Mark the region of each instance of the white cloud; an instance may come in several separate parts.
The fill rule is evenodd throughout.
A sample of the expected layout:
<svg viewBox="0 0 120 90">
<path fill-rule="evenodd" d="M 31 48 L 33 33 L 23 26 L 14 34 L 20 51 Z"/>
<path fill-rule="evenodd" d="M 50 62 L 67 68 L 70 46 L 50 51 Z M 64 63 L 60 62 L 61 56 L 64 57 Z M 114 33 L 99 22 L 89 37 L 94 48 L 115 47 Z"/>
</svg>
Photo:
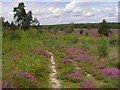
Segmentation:
<svg viewBox="0 0 120 90">
<path fill-rule="evenodd" d="M 85 2 L 90 2 L 92 0 L 73 0 L 65 6 L 64 11 L 69 13 L 73 11 L 74 9 L 78 9 L 78 7 L 82 6 L 83 3 L 83 5 L 87 3 Z"/>
<path fill-rule="evenodd" d="M 111 6 L 114 5 L 109 3 L 105 4 L 103 3 L 101 4 L 97 3 L 98 5 L 95 6 L 95 5 L 91 3 L 86 3 L 78 0 L 75 0 L 71 1 L 72 2 L 66 4 L 66 5 L 63 3 L 65 5 L 61 6 L 58 4 L 60 3 L 56 3 L 58 5 L 54 5 L 55 3 L 53 4 L 53 3 L 25 3 L 26 9 L 27 11 L 32 10 L 33 14 L 33 17 L 37 17 L 41 24 L 53 24 L 62 23 L 79 22 L 98 22 L 102 20 L 103 19 L 107 19 L 109 21 L 115 21 L 117 20 L 118 12 L 118 8 L 114 6 L 115 7 Z M 12 21 L 13 19 L 13 7 L 17 6 L 19 4 L 17 3 L 3 3 L 3 7 L 2 14 L 7 20 Z M 88 0 L 84 0 L 86 1 Z M 49 5 L 51 4 L 53 5 Z"/>
<path fill-rule="evenodd" d="M 13 21 L 13 13 L 14 15 L 13 11 L 13 7 L 15 7 L 16 3 L 3 3 L 2 6 L 2 16 L 5 17 L 5 20 L 12 21 Z"/>
<path fill-rule="evenodd" d="M 63 12 L 63 8 L 57 8 L 53 10 L 53 14 L 57 14 L 61 15 Z"/>
<path fill-rule="evenodd" d="M 2 3 L 0 3 L 0 18 L 2 15 Z"/>
<path fill-rule="evenodd" d="M 75 9 L 77 5 L 77 1 L 75 0 L 72 1 L 65 6 L 64 11 L 66 12 L 70 12 L 74 9 Z"/>
</svg>

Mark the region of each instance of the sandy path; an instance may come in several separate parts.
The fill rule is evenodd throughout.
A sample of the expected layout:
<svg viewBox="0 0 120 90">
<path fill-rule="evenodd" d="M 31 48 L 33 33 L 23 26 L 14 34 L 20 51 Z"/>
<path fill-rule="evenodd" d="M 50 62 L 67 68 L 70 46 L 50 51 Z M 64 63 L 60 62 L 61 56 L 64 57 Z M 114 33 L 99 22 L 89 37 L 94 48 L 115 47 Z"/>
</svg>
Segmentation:
<svg viewBox="0 0 120 90">
<path fill-rule="evenodd" d="M 48 52 L 51 56 L 50 61 L 51 62 L 50 66 L 51 70 L 50 77 L 50 82 L 52 86 L 52 88 L 60 88 L 60 82 L 57 78 L 56 76 L 57 74 L 55 63 L 53 54 L 52 53 L 48 51 Z"/>
</svg>

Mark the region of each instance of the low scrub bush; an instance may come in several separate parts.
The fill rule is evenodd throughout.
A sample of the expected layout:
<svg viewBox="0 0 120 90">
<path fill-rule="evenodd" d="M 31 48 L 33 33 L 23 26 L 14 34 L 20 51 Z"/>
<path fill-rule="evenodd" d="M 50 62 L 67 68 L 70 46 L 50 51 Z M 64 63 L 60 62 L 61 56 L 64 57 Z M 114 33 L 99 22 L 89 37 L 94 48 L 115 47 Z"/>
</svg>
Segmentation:
<svg viewBox="0 0 120 90">
<path fill-rule="evenodd" d="M 100 44 L 98 46 L 98 52 L 100 57 L 106 57 L 108 54 L 108 49 L 109 51 L 108 46 L 108 45 L 107 41 L 103 38 L 101 38 Z"/>
</svg>

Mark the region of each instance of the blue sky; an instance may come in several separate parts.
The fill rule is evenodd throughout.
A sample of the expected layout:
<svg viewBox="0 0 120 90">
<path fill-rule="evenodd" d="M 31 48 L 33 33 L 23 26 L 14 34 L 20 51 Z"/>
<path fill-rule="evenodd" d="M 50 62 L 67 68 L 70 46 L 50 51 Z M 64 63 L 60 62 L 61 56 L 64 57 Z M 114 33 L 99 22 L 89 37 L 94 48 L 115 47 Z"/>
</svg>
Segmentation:
<svg viewBox="0 0 120 90">
<path fill-rule="evenodd" d="M 2 15 L 0 16 L 6 17 L 4 18 L 10 22 L 14 20 L 13 17 L 13 7 L 17 6 L 19 1 L 20 3 L 21 1 L 25 2 L 25 4 L 27 12 L 30 10 L 33 12 L 33 17 L 39 18 L 38 19 L 42 25 L 55 24 L 63 24 L 73 22 L 78 23 L 82 23 L 99 22 L 105 19 L 109 22 L 117 22 L 118 20 L 118 0 L 88 0 L 84 0 L 84 3 L 83 0 L 34 0 L 34 3 L 33 0 L 3 0 L 2 7 Z M 101 2 L 103 1 L 107 1 L 105 2 Z M 110 2 L 106 2 L 108 1 Z"/>
</svg>

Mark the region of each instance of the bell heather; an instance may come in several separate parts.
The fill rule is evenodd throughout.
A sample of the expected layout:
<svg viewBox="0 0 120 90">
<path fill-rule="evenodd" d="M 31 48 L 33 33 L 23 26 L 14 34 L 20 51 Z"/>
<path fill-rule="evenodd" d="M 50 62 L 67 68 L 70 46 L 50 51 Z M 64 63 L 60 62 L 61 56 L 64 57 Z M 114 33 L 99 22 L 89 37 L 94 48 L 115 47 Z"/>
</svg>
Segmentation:
<svg viewBox="0 0 120 90">
<path fill-rule="evenodd" d="M 110 69 L 104 69 L 99 72 L 101 74 L 106 76 L 104 77 L 108 77 L 112 79 L 117 79 L 119 75 L 120 69 L 112 68 Z"/>
<path fill-rule="evenodd" d="M 80 76 L 78 72 L 74 72 L 76 73 L 70 73 L 66 75 L 66 79 L 73 81 L 80 81 L 81 80 Z"/>
</svg>

